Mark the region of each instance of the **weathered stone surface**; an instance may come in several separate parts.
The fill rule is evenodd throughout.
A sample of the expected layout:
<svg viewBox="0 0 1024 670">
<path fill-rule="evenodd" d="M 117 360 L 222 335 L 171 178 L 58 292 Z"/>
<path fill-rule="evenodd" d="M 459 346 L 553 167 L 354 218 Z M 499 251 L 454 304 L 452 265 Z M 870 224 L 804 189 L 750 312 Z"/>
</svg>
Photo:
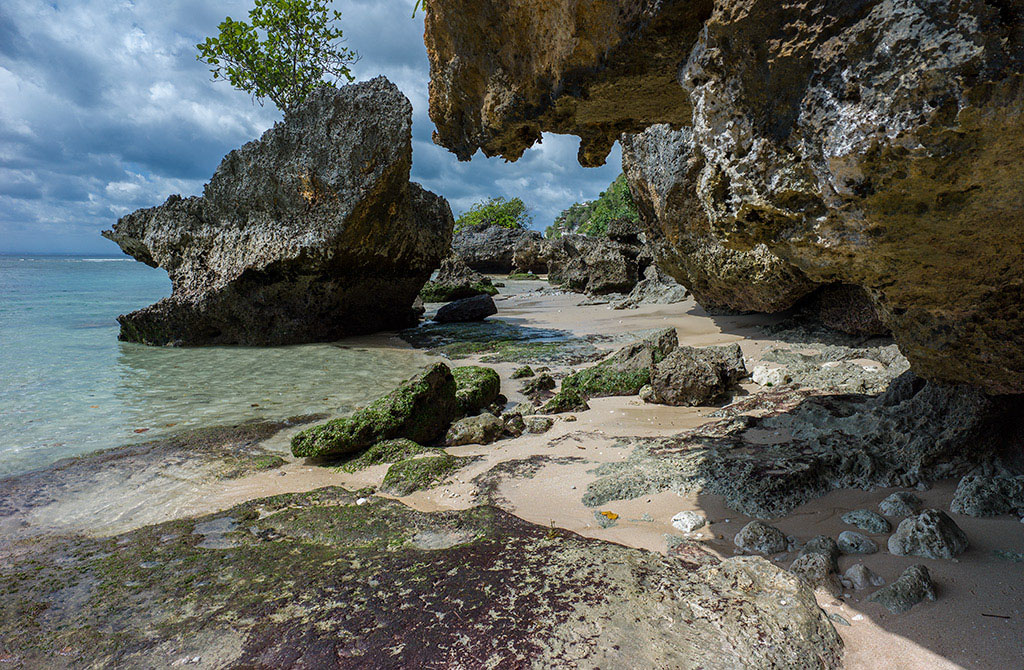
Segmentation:
<svg viewBox="0 0 1024 670">
<path fill-rule="evenodd" d="M 735 537 L 734 544 L 745 551 L 762 554 L 774 554 L 786 551 L 789 543 L 784 533 L 778 529 L 761 521 L 752 521 L 743 527 Z"/>
<path fill-rule="evenodd" d="M 481 366 L 464 366 L 453 369 L 452 374 L 456 384 L 456 395 L 460 412 L 466 414 L 475 413 L 493 404 L 498 398 L 500 394 L 500 378 L 496 371 L 490 368 Z"/>
<path fill-rule="evenodd" d="M 842 592 L 842 586 L 834 570 L 830 565 L 828 557 L 818 553 L 805 553 L 798 556 L 791 565 L 789 570 L 814 589 L 823 589 L 836 597 Z"/>
<path fill-rule="evenodd" d="M 857 286 L 845 284 L 830 284 L 819 288 L 807 299 L 804 311 L 820 321 L 824 326 L 843 333 L 862 336 L 876 336 L 889 335 L 891 331 L 881 318 L 874 302 L 866 291 Z"/>
<path fill-rule="evenodd" d="M 1024 417 L 1019 401 L 1004 398 L 994 399 L 970 387 L 929 383 L 909 373 L 897 379 L 886 393 L 871 398 L 863 395 L 825 395 L 791 389 L 767 390 L 741 399 L 716 412 L 719 420 L 668 438 L 632 438 L 633 453 L 626 459 L 598 467 L 599 478 L 588 486 L 583 503 L 593 506 L 665 491 L 693 491 L 722 495 L 729 506 L 753 517 L 768 519 L 783 516 L 798 505 L 833 490 L 843 488 L 908 487 L 966 474 L 982 464 L 999 462 L 1009 445 L 1006 430 Z"/>
<path fill-rule="evenodd" d="M 532 434 L 543 434 L 550 430 L 554 424 L 554 420 L 550 417 L 540 416 L 525 417 L 525 423 L 526 431 Z"/>
<path fill-rule="evenodd" d="M 454 235 L 452 246 L 454 254 L 472 269 L 478 272 L 497 274 L 509 274 L 515 269 L 514 258 L 517 248 L 522 244 L 535 243 L 543 245 L 545 241 L 539 232 L 519 229 L 512 229 L 496 225 L 482 224 L 463 228 Z"/>
<path fill-rule="evenodd" d="M 423 302 L 449 302 L 479 295 L 494 295 L 498 293 L 497 289 L 489 278 L 469 268 L 461 258 L 456 256 L 450 256 L 442 261 L 437 276 L 427 283 L 420 292 L 419 296 Z"/>
<path fill-rule="evenodd" d="M 448 251 L 453 223 L 447 201 L 410 183 L 412 106 L 399 90 L 383 77 L 370 81 L 341 88 L 323 87 L 262 137 L 227 155 L 199 198 L 172 197 L 162 206 L 129 214 L 104 234 L 128 254 L 149 265 L 166 269 L 173 284 L 173 295 L 143 310 L 121 317 L 121 339 L 152 344 L 231 344 L 262 345 L 334 340 L 344 336 L 407 326 L 416 320 L 411 306 L 423 285 Z"/>
<path fill-rule="evenodd" d="M 702 154 L 694 150 L 692 134 L 689 129 L 673 130 L 669 125 L 655 125 L 640 134 L 622 137 L 623 169 L 640 214 L 649 247 L 659 267 L 692 292 L 698 303 L 708 309 L 725 309 L 771 313 L 788 309 L 818 286 L 791 264 L 775 256 L 762 244 L 744 252 L 727 248 L 714 229 L 697 195 L 697 182 L 704 166 Z"/>
<path fill-rule="evenodd" d="M 379 497 L 357 505 L 357 496 L 338 487 L 253 501 L 210 516 L 175 521 L 108 538 L 60 537 L 22 546 L 4 556 L 0 625 L 5 657 L 31 669 L 67 665 L 59 654 L 71 649 L 74 667 L 172 667 L 182 659 L 202 658 L 202 667 L 455 668 L 484 657 L 495 667 L 616 667 L 738 670 L 751 667 L 799 670 L 840 668 L 842 643 L 809 591 L 795 579 L 759 557 L 720 560 L 703 551 L 665 556 L 529 524 L 493 507 L 427 514 Z M 216 525 L 223 548 L 212 548 L 200 537 Z"/>
<path fill-rule="evenodd" d="M 891 612 L 895 614 L 905 613 L 915 605 L 926 599 L 933 601 L 937 598 L 935 588 L 927 567 L 923 565 L 915 565 L 906 569 L 896 581 L 868 597 L 869 601 L 876 602 L 886 607 Z"/>
<path fill-rule="evenodd" d="M 881 513 L 889 517 L 904 518 L 916 513 L 920 507 L 922 503 L 919 497 L 912 493 L 901 491 L 891 494 L 879 503 L 879 509 Z"/>
<path fill-rule="evenodd" d="M 706 525 L 707 519 L 702 515 L 693 511 L 688 510 L 679 513 L 672 517 L 671 521 L 671 525 L 678 530 L 688 533 L 698 530 Z"/>
<path fill-rule="evenodd" d="M 579 159 L 584 166 L 601 166 L 616 140 L 625 132 L 638 132 L 648 125 L 651 117 L 676 125 L 690 123 L 690 100 L 678 84 L 679 64 L 685 62 L 711 6 L 710 0 L 662 2 L 641 0 L 624 3 L 607 1 L 527 0 L 426 2 L 426 43 L 431 65 L 430 115 L 436 126 L 435 140 L 467 161 L 479 148 L 487 155 L 516 160 L 546 132 L 581 136 Z"/>
<path fill-rule="evenodd" d="M 434 80 L 432 113 L 441 142 L 466 158 L 478 147 L 513 159 L 538 138 L 541 127 L 584 137 L 583 162 L 590 165 L 610 142 L 598 130 L 610 127 L 633 133 L 658 123 L 692 127 L 693 144 L 702 156 L 696 194 L 712 227 L 730 249 L 751 250 L 761 244 L 816 282 L 857 285 L 867 291 L 918 373 L 928 379 L 968 383 L 994 394 L 1024 393 L 1024 265 L 1021 261 L 1024 204 L 1019 157 L 1024 150 L 1024 7 L 1019 2 L 874 0 L 829 3 L 722 0 L 706 15 L 710 3 L 632 3 L 619 13 L 600 3 L 552 7 L 547 11 L 509 11 L 507 0 L 494 0 L 467 6 L 432 3 L 427 38 Z M 626 54 L 649 89 L 621 85 L 616 63 Z M 683 66 L 678 78 L 650 77 L 651 65 L 666 57 Z M 583 24 L 574 19 L 600 6 L 616 17 Z M 645 41 L 660 25 L 671 29 L 671 42 Z M 607 113 L 594 125 L 585 113 L 596 104 Z M 588 66 L 578 86 L 567 85 L 583 60 Z M 646 20 L 623 40 L 621 26 L 633 27 L 638 14 Z M 680 24 L 670 23 L 687 11 L 695 13 Z M 680 81 L 687 101 L 665 98 L 678 95 Z"/>
<path fill-rule="evenodd" d="M 843 554 L 855 555 L 860 554 L 872 554 L 878 552 L 878 546 L 874 541 L 862 534 L 852 531 L 844 531 L 839 534 L 837 541 L 838 547 Z"/>
<path fill-rule="evenodd" d="M 465 418 L 453 423 L 448 431 L 445 442 L 447 446 L 459 446 L 472 444 L 487 445 L 499 439 L 505 431 L 507 425 L 502 420 L 487 412 L 483 412 L 479 415 Z"/>
<path fill-rule="evenodd" d="M 860 529 L 873 534 L 879 534 L 891 532 L 892 527 L 890 522 L 882 516 L 877 513 L 870 510 L 860 509 L 845 513 L 841 518 L 843 522 L 854 526 Z"/>
<path fill-rule="evenodd" d="M 879 587 L 885 585 L 885 580 L 871 571 L 871 570 L 862 564 L 858 563 L 848 568 L 844 574 L 845 579 L 855 590 L 862 590 L 871 586 Z"/>
<path fill-rule="evenodd" d="M 659 404 L 682 406 L 691 406 L 708 404 L 723 397 L 747 374 L 742 353 L 738 344 L 701 348 L 687 347 L 678 347 L 655 365 L 650 381 L 653 392 L 649 401 Z"/>
<path fill-rule="evenodd" d="M 888 546 L 890 553 L 903 556 L 916 556 L 934 559 L 950 559 L 962 554 L 968 547 L 967 537 L 951 518 L 942 511 L 932 509 L 923 511 L 917 515 L 903 520 L 888 541 Z"/>
<path fill-rule="evenodd" d="M 975 517 L 989 517 L 1012 513 L 1024 516 L 1024 476 L 1005 474 L 998 475 L 968 475 L 962 478 L 957 487 L 950 508 L 952 512 Z"/>
<path fill-rule="evenodd" d="M 459 402 L 456 396 L 456 383 L 449 368 L 442 363 L 436 363 L 422 374 L 405 382 L 394 391 L 376 400 L 366 408 L 359 410 L 349 417 L 337 419 L 301 432 L 291 440 L 292 453 L 297 457 L 318 458 L 339 457 L 368 448 L 380 442 L 400 438 L 406 438 L 421 444 L 428 444 L 442 437 L 452 421 L 459 414 Z"/>
<path fill-rule="evenodd" d="M 643 272 L 643 277 L 634 287 L 630 294 L 624 299 L 614 304 L 614 310 L 635 309 L 641 305 L 654 304 L 660 304 L 665 305 L 683 302 L 690 297 L 689 291 L 674 279 L 661 271 L 653 262 Z"/>
<path fill-rule="evenodd" d="M 494 314 L 498 311 L 493 299 L 490 295 L 484 294 L 455 301 L 442 306 L 435 315 L 434 321 L 438 323 L 459 323 L 481 321 Z"/>
<path fill-rule="evenodd" d="M 649 261 L 642 257 L 643 249 L 638 245 L 619 242 L 607 238 L 578 235 L 566 235 L 550 241 L 551 251 L 548 261 L 548 279 L 550 283 L 577 292 L 599 295 L 614 293 L 628 293 L 634 289 Z"/>
</svg>

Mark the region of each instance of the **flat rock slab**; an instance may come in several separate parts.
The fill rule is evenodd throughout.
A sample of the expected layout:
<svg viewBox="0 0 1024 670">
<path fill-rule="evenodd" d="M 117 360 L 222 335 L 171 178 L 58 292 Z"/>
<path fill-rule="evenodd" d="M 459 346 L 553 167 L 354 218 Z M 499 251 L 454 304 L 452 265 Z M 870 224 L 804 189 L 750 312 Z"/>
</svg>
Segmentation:
<svg viewBox="0 0 1024 670">
<path fill-rule="evenodd" d="M 4 556 L 0 569 L 0 631 L 6 655 L 28 667 L 164 667 L 198 658 L 197 667 L 322 667 L 355 668 L 466 667 L 486 659 L 489 667 L 750 668 L 839 668 L 842 643 L 809 590 L 795 578 L 760 558 L 667 557 L 529 524 L 492 507 L 425 515 L 383 498 L 357 505 L 355 495 L 337 487 L 258 500 L 209 517 L 169 522 L 107 539 L 57 538 L 16 547 Z M 198 532 L 216 526 L 216 549 Z"/>
</svg>

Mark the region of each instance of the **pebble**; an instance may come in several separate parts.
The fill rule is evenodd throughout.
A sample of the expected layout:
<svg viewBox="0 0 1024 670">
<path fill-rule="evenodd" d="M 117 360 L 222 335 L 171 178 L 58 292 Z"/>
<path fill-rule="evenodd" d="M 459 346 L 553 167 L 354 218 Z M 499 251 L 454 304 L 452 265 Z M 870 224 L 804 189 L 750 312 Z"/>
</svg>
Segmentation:
<svg viewBox="0 0 1024 670">
<path fill-rule="evenodd" d="M 366 498 L 358 498 L 356 502 L 357 505 L 360 506 L 367 504 L 370 500 Z"/>
<path fill-rule="evenodd" d="M 837 543 L 840 550 L 843 554 L 872 554 L 878 552 L 879 548 L 877 544 L 872 540 L 864 535 L 853 531 L 844 531 L 838 536 Z"/>
<path fill-rule="evenodd" d="M 671 521 L 672 526 L 678 530 L 689 533 L 697 530 L 705 526 L 707 522 L 705 517 L 693 511 L 682 511 L 674 516 Z"/>
</svg>

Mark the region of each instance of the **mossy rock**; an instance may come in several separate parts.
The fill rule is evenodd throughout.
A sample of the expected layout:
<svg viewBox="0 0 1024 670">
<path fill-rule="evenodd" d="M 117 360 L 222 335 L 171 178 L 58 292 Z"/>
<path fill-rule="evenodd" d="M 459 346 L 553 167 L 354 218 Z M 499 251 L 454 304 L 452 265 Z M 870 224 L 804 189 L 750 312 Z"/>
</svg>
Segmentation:
<svg viewBox="0 0 1024 670">
<path fill-rule="evenodd" d="M 409 459 L 396 463 L 390 467 L 382 483 L 380 490 L 384 493 L 396 496 L 406 496 L 416 491 L 435 487 L 472 459 L 453 456 L 448 454 Z"/>
<path fill-rule="evenodd" d="M 518 379 L 529 378 L 535 376 L 535 371 L 529 366 L 524 366 L 517 369 L 511 376 L 512 379 Z"/>
<path fill-rule="evenodd" d="M 508 275 L 507 279 L 515 281 L 518 280 L 540 280 L 539 276 L 533 273 L 513 273 Z"/>
<path fill-rule="evenodd" d="M 562 384 L 562 391 L 571 390 L 584 397 L 599 397 L 636 395 L 642 387 L 650 383 L 651 369 L 632 369 L 622 370 L 607 362 L 603 362 L 594 367 L 582 370 L 567 377 Z"/>
<path fill-rule="evenodd" d="M 292 452 L 295 456 L 320 459 L 344 456 L 367 448 L 380 442 L 397 438 L 406 438 L 422 444 L 430 443 L 440 439 L 459 412 L 459 402 L 456 397 L 456 382 L 450 369 L 442 363 L 436 363 L 419 376 L 402 383 L 396 390 L 380 398 L 367 407 L 346 418 L 339 419 L 305 430 L 292 439 Z"/>
<path fill-rule="evenodd" d="M 340 469 L 346 472 L 355 472 L 372 466 L 399 462 L 423 454 L 440 452 L 440 450 L 423 446 L 411 440 L 404 438 L 398 438 L 377 443 L 362 453 L 343 464 Z"/>
<path fill-rule="evenodd" d="M 539 411 L 542 414 L 556 414 L 574 411 L 585 411 L 590 409 L 585 397 L 572 388 L 560 391 L 543 406 Z"/>
<path fill-rule="evenodd" d="M 455 284 L 429 281 L 424 287 L 418 296 L 426 303 L 445 303 L 480 295 L 497 295 L 498 291 L 496 287 L 488 283 L 479 282 Z"/>
<path fill-rule="evenodd" d="M 490 368 L 479 366 L 466 366 L 455 368 L 452 372 L 456 385 L 456 397 L 458 401 L 459 411 L 464 414 L 473 414 L 495 402 L 500 393 L 500 378 L 496 371 Z"/>
</svg>

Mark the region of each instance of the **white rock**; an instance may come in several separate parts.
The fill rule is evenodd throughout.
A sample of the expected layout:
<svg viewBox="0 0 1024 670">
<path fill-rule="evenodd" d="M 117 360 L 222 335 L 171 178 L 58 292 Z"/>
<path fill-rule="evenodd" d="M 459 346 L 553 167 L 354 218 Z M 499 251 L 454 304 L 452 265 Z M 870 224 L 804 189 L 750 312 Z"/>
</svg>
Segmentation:
<svg viewBox="0 0 1024 670">
<path fill-rule="evenodd" d="M 844 574 L 844 578 L 851 583 L 852 587 L 858 590 L 864 589 L 870 586 L 883 586 L 886 581 L 862 564 L 855 564 L 848 569 Z"/>
<path fill-rule="evenodd" d="M 369 502 L 369 499 L 365 498 L 361 498 L 357 499 L 356 503 L 359 507 Z"/>
<path fill-rule="evenodd" d="M 791 381 L 791 377 L 784 368 L 768 366 L 763 364 L 754 367 L 751 377 L 752 381 L 761 386 L 776 386 L 783 385 Z"/>
<path fill-rule="evenodd" d="M 707 522 L 705 517 L 693 511 L 683 511 L 674 516 L 671 522 L 673 527 L 684 532 L 692 532 L 705 526 Z"/>
</svg>

